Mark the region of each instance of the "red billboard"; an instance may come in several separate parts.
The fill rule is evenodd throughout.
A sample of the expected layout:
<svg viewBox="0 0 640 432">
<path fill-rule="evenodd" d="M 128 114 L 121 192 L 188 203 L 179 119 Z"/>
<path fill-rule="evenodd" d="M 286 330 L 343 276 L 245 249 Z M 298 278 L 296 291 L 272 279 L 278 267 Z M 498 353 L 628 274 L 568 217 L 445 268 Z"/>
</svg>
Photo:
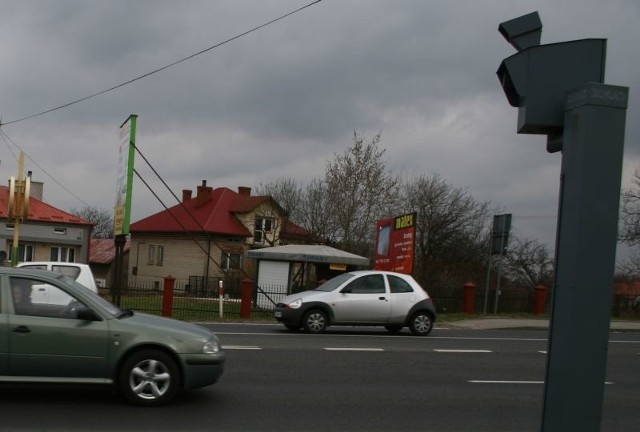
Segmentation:
<svg viewBox="0 0 640 432">
<path fill-rule="evenodd" d="M 408 274 L 412 274 L 415 248 L 415 229 L 416 213 L 411 213 L 392 218 L 378 221 L 377 225 L 376 254 L 374 269 L 379 270 L 388 270 Z"/>
</svg>

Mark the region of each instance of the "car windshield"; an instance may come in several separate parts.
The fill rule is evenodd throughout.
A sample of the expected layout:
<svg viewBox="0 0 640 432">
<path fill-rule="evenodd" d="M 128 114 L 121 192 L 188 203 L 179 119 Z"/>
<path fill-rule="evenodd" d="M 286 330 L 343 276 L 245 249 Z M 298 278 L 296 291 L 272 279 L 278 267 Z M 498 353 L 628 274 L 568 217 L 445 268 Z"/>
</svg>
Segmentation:
<svg viewBox="0 0 640 432">
<path fill-rule="evenodd" d="M 97 303 L 102 307 L 104 311 L 116 317 L 122 314 L 122 310 L 109 302 L 83 285 L 79 283 L 71 277 L 64 274 L 60 273 L 57 279 L 58 279 L 65 284 L 69 285 L 73 285 L 80 288 L 84 294 L 92 297 L 93 301 Z"/>
<path fill-rule="evenodd" d="M 327 292 L 332 291 L 354 277 L 356 276 L 351 273 L 344 273 L 333 278 L 316 288 L 316 291 L 325 291 Z"/>
</svg>

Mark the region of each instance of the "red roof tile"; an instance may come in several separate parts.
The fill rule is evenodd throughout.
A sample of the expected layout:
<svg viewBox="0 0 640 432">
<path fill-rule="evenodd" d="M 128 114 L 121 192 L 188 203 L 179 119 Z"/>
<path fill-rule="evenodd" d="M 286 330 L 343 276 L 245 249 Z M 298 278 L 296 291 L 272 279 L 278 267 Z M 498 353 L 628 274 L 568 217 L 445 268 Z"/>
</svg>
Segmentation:
<svg viewBox="0 0 640 432">
<path fill-rule="evenodd" d="M 29 199 L 28 221 L 41 222 L 63 223 L 67 224 L 90 225 L 94 225 L 89 221 L 56 208 L 34 198 Z M 8 210 L 9 188 L 5 186 L 0 186 L 0 218 L 8 219 Z"/>
<path fill-rule="evenodd" d="M 207 189 L 203 191 L 199 190 L 198 196 L 158 213 L 136 222 L 130 225 L 130 233 L 151 232 L 204 232 L 216 234 L 242 236 L 246 237 L 251 236 L 251 232 L 234 216 L 234 212 L 246 211 L 256 204 L 256 200 L 249 200 L 256 197 L 243 197 L 228 188 Z M 211 196 L 209 200 L 203 199 L 207 195 Z"/>
<path fill-rule="evenodd" d="M 90 242 L 90 249 L 89 264 L 111 264 L 115 259 L 115 248 L 114 239 L 98 239 L 92 238 Z M 128 252 L 130 248 L 130 240 L 127 238 L 124 248 L 124 253 Z"/>
</svg>

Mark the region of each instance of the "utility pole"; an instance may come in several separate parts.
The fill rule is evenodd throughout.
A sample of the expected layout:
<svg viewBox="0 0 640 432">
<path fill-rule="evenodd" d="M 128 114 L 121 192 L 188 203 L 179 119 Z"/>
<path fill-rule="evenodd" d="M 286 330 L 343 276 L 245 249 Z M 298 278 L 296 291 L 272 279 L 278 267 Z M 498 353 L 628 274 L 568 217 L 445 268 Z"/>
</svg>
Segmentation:
<svg viewBox="0 0 640 432">
<path fill-rule="evenodd" d="M 27 219 L 28 214 L 30 187 L 30 177 L 23 177 L 24 167 L 24 153 L 20 152 L 17 178 L 12 176 L 10 179 L 10 184 L 8 210 L 8 219 L 14 221 L 14 235 L 12 248 L 11 263 L 14 267 L 18 262 L 20 230 L 20 224 Z"/>
</svg>

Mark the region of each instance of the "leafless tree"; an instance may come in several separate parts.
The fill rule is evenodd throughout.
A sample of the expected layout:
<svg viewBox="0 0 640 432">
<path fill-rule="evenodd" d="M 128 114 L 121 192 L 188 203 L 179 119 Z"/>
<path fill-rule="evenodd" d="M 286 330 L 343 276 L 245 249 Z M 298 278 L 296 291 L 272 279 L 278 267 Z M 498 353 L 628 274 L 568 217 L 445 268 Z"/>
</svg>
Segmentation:
<svg viewBox="0 0 640 432">
<path fill-rule="evenodd" d="M 299 185 L 295 179 L 289 178 L 278 178 L 273 182 L 265 184 L 260 184 L 256 189 L 255 194 L 261 196 L 270 196 L 282 207 L 292 221 L 300 221 L 302 218 L 302 205 L 304 193 L 303 187 Z"/>
<path fill-rule="evenodd" d="M 334 159 L 327 163 L 324 183 L 328 201 L 328 217 L 335 221 L 335 237 L 337 245 L 342 249 L 358 254 L 368 256 L 372 254 L 376 222 L 381 218 L 391 216 L 390 210 L 396 207 L 399 178 L 388 168 L 384 159 L 385 150 L 379 148 L 380 134 L 375 135 L 370 141 L 365 143 L 365 138 L 355 130 L 352 139 L 352 146 L 343 153 L 334 155 Z"/>
<path fill-rule="evenodd" d="M 452 186 L 438 175 L 430 177 L 422 176 L 408 182 L 401 187 L 403 203 L 407 212 L 416 211 L 416 253 L 414 265 L 414 274 L 420 281 L 431 289 L 435 287 L 454 284 L 461 286 L 463 282 L 469 279 L 479 281 L 486 267 L 487 243 L 487 231 L 490 219 L 488 203 L 476 201 L 465 189 Z"/>
<path fill-rule="evenodd" d="M 87 220 L 95 225 L 92 231 L 92 238 L 101 238 L 106 239 L 113 238 L 114 234 L 113 217 L 112 211 L 107 210 L 93 206 L 87 206 L 81 209 L 70 209 L 72 214 Z"/>
<path fill-rule="evenodd" d="M 531 288 L 539 285 L 543 285 L 550 290 L 553 280 L 553 274 L 554 260 L 546 245 L 534 239 L 527 239 L 511 238 L 510 245 L 506 257 L 504 269 L 507 276 L 513 284 L 524 286 Z"/>
<path fill-rule="evenodd" d="M 634 175 L 633 186 L 622 193 L 621 227 L 620 240 L 631 246 L 637 246 L 640 242 L 640 170 L 636 169 Z"/>
</svg>

